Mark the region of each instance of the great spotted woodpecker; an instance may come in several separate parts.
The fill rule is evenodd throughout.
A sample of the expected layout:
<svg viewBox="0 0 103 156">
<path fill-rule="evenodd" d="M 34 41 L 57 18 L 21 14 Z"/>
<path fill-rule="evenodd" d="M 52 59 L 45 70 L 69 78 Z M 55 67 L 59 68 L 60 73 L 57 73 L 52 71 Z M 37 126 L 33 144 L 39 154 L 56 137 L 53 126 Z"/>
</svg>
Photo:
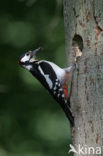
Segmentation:
<svg viewBox="0 0 103 156">
<path fill-rule="evenodd" d="M 58 66 L 55 64 L 51 62 L 44 60 L 40 60 L 42 61 L 35 60 L 35 57 L 36 53 L 42 48 L 38 48 L 38 49 L 24 53 L 20 58 L 18 62 L 18 64 L 25 68 L 26 69 L 37 79 L 41 82 L 41 83 L 48 91 L 60 105 L 64 111 L 66 115 L 70 122 L 71 126 L 75 125 L 74 124 L 74 118 L 73 118 L 70 106 L 70 103 L 68 99 L 68 95 L 67 84 L 69 77 L 69 72 L 75 67 L 71 66 L 63 69 Z"/>
</svg>

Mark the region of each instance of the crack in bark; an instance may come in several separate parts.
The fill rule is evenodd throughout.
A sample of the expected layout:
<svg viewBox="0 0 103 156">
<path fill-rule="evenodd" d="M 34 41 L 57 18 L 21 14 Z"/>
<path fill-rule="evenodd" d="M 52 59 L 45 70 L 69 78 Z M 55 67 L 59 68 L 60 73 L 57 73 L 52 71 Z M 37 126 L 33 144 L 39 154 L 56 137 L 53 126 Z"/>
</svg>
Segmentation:
<svg viewBox="0 0 103 156">
<path fill-rule="evenodd" d="M 96 41 L 94 45 L 95 47 L 95 57 L 97 54 L 97 44 L 99 43 L 97 43 L 99 35 L 100 35 L 103 30 L 99 25 L 95 15 L 95 2 L 93 0 L 92 4 L 93 14 L 94 21 L 96 26 L 96 32 L 95 39 Z"/>
<path fill-rule="evenodd" d="M 96 25 L 96 31 L 97 31 L 95 39 L 98 40 L 98 38 L 100 34 L 103 30 L 98 24 L 97 19 L 96 21 L 96 16 L 94 16 L 94 20 Z"/>
<path fill-rule="evenodd" d="M 90 20 L 90 12 L 87 13 L 87 19 L 86 17 L 88 23 Z"/>
<path fill-rule="evenodd" d="M 98 39 L 98 37 L 103 30 L 99 25 L 95 15 L 95 2 L 93 0 L 92 4 L 93 12 L 93 16 L 96 27 L 96 31 L 97 31 L 95 38 L 97 41 Z"/>
<path fill-rule="evenodd" d="M 85 23 L 83 23 L 79 21 L 79 23 L 81 27 L 85 27 L 86 26 Z"/>
<path fill-rule="evenodd" d="M 88 38 L 87 43 L 88 48 L 91 48 L 90 45 L 91 47 L 91 43 L 89 39 Z"/>
<path fill-rule="evenodd" d="M 73 9 L 74 15 L 77 19 L 79 17 L 80 16 L 76 14 L 76 11 L 74 7 Z"/>
</svg>

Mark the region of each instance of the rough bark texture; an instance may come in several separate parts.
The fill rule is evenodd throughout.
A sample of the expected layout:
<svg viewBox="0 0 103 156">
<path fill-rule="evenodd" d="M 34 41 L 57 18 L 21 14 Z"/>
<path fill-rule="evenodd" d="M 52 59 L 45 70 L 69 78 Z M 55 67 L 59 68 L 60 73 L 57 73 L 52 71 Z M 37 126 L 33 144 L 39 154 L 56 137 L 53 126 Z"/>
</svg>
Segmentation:
<svg viewBox="0 0 103 156">
<path fill-rule="evenodd" d="M 74 77 L 70 80 L 71 88 L 69 87 L 71 91 L 71 98 L 70 96 L 71 105 L 75 119 L 75 124 L 73 136 L 73 144 L 76 145 L 80 144 L 81 145 L 86 146 L 84 145 L 95 147 L 99 147 L 103 146 L 103 0 L 64 0 L 64 17 L 65 29 L 66 43 L 66 47 L 67 61 L 68 65 L 72 63 L 73 59 L 72 53 L 73 43 L 74 37 L 79 49 L 82 44 L 82 39 L 83 41 L 82 56 L 80 60 L 78 61 L 79 71 L 74 71 L 73 76 Z M 102 154 L 103 156 L 103 152 L 102 150 Z M 75 35 L 79 35 L 78 39 L 78 36 Z"/>
</svg>

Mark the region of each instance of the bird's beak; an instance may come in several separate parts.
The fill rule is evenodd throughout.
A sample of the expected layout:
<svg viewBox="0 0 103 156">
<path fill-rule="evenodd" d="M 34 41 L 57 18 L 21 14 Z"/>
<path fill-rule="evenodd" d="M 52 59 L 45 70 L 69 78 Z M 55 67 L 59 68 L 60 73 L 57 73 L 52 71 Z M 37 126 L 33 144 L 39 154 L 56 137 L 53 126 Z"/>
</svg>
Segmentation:
<svg viewBox="0 0 103 156">
<path fill-rule="evenodd" d="M 35 56 L 38 51 L 42 49 L 41 47 L 40 47 L 36 49 L 31 52 L 31 57 Z"/>
</svg>

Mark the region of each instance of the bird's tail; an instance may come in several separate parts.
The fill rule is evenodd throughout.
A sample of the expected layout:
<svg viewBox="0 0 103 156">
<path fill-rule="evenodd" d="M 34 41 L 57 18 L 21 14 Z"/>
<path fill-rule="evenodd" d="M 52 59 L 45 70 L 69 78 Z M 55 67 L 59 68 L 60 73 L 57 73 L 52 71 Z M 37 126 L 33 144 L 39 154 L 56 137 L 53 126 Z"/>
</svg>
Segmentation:
<svg viewBox="0 0 103 156">
<path fill-rule="evenodd" d="M 69 100 L 67 104 L 66 102 L 64 106 L 64 104 L 62 105 L 61 103 L 61 106 L 63 109 L 66 115 L 66 116 L 70 122 L 70 124 L 73 128 L 74 124 L 74 118 L 72 114 L 72 112 L 70 107 L 70 103 Z"/>
<path fill-rule="evenodd" d="M 67 105 L 65 106 L 65 110 L 64 110 L 67 117 L 70 122 L 70 123 L 73 128 L 74 124 L 74 118 L 71 111 L 70 107 Z"/>
</svg>

